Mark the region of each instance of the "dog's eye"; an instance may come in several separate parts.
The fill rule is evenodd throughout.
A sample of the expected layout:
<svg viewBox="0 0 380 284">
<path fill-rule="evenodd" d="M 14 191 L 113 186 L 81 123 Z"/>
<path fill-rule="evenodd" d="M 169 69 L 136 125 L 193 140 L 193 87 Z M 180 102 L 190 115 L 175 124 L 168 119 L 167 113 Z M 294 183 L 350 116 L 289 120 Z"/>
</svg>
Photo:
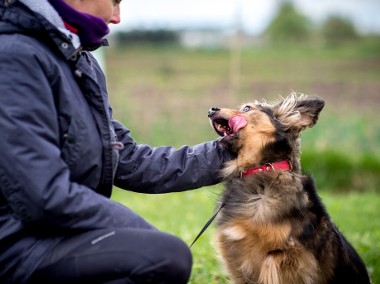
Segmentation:
<svg viewBox="0 0 380 284">
<path fill-rule="evenodd" d="M 247 112 L 251 110 L 252 108 L 253 107 L 246 105 L 248 106 L 245 106 L 242 110 L 242 112 Z"/>
</svg>

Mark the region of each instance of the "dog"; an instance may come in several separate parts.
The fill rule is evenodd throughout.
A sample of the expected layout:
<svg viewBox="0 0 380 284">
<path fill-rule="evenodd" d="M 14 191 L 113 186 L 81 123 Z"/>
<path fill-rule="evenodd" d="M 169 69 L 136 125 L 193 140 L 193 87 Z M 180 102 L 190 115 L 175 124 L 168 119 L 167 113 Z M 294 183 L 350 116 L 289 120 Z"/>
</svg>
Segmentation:
<svg viewBox="0 0 380 284">
<path fill-rule="evenodd" d="M 226 150 L 234 154 L 234 158 L 226 163 L 222 171 L 225 186 L 217 206 L 220 210 L 216 220 L 216 239 L 217 247 L 232 282 L 236 284 L 247 284 L 258 283 L 262 284 L 361 283 L 371 283 L 364 264 L 359 255 L 333 223 L 317 193 L 313 180 L 310 175 L 301 172 L 300 155 L 300 132 L 315 125 L 325 104 L 323 100 L 292 92 L 289 96 L 274 104 L 259 102 L 244 104 L 239 110 L 212 108 L 208 111 L 208 116 L 215 131 L 221 137 L 220 142 Z"/>
</svg>

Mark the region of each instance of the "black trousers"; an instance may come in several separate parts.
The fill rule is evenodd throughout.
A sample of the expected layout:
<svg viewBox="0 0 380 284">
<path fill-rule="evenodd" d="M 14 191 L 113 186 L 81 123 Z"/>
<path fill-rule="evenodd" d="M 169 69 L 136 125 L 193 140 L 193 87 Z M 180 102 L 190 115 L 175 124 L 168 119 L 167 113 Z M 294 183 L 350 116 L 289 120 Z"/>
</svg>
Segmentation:
<svg viewBox="0 0 380 284">
<path fill-rule="evenodd" d="M 122 228 L 123 229 L 101 230 L 93 231 L 70 237 L 61 242 L 48 253 L 30 279 L 29 283 L 114 283 L 133 283 L 178 284 L 186 284 L 190 276 L 192 261 L 191 253 L 187 245 L 176 237 L 169 234 L 150 229 Z"/>
</svg>

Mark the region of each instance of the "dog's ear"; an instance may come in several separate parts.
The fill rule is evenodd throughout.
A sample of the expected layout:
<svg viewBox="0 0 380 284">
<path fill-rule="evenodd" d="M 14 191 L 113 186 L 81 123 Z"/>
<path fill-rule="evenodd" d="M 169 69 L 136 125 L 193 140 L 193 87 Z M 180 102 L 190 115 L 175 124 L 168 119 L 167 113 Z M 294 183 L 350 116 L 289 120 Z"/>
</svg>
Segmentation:
<svg viewBox="0 0 380 284">
<path fill-rule="evenodd" d="M 293 93 L 276 105 L 274 106 L 273 111 L 274 115 L 280 122 L 285 128 L 300 131 L 304 130 L 306 128 L 314 126 L 318 120 L 320 111 L 324 108 L 324 101 L 318 98 L 310 98 L 305 95 L 293 92 Z"/>
</svg>

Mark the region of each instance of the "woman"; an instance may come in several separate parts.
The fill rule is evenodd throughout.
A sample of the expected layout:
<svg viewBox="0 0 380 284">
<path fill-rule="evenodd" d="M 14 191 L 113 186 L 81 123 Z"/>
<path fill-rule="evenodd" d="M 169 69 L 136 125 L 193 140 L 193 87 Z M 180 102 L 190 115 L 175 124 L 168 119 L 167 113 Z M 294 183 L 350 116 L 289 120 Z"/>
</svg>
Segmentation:
<svg viewBox="0 0 380 284">
<path fill-rule="evenodd" d="M 88 51 L 93 50 L 107 43 L 102 39 L 109 31 L 107 25 L 120 23 L 119 1 L 105 0 L 0 0 L 0 7 L 0 260 L 0 283 L 187 283 L 191 269 L 191 254 L 187 246 L 178 238 L 159 231 L 126 207 L 109 199 L 113 185 L 133 191 L 145 193 L 165 193 L 193 189 L 219 182 L 217 173 L 226 156 L 216 141 L 176 150 L 170 147 L 152 148 L 146 145 L 137 145 L 130 136 L 129 130 L 112 118 L 111 110 L 108 104 L 105 79 L 97 63 Z"/>
</svg>

